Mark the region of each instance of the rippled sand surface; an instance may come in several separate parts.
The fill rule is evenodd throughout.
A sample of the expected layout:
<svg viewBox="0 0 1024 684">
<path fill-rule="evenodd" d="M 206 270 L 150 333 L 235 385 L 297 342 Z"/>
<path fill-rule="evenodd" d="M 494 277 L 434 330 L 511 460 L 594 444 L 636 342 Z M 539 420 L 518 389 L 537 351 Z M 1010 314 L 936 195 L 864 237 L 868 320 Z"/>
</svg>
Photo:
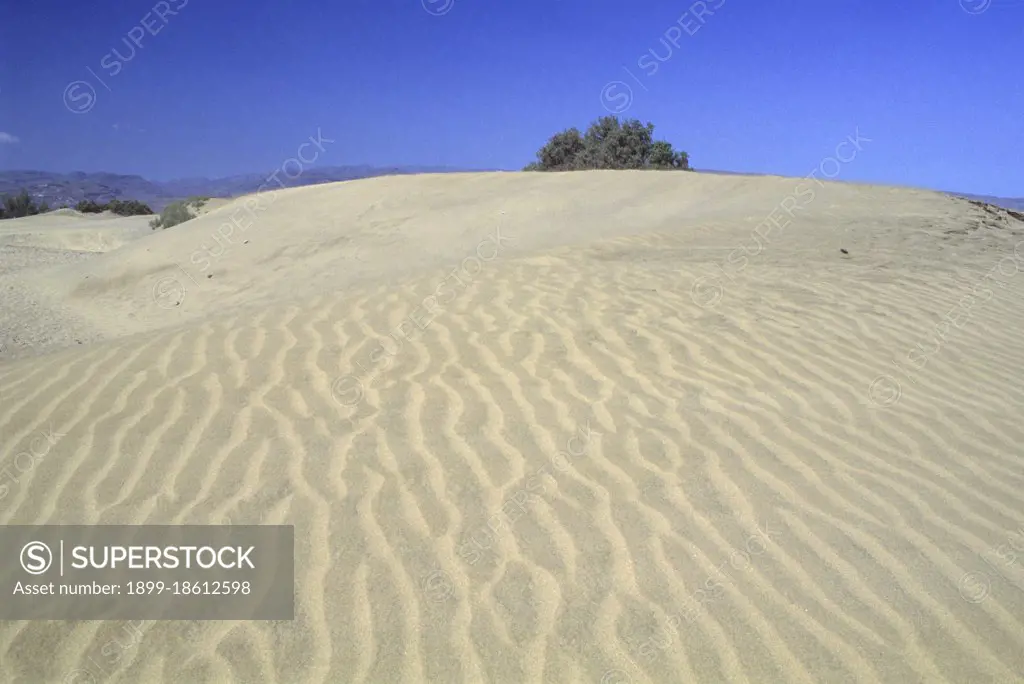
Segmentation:
<svg viewBox="0 0 1024 684">
<path fill-rule="evenodd" d="M 383 178 L 282 191 L 245 206 L 246 197 L 176 228 L 139 237 L 94 258 L 33 269 L 19 281 L 42 300 L 58 302 L 100 341 L 0 363 L 0 466 L 43 434 L 48 449 L 0 500 L 0 524 L 275 523 L 296 526 L 296 618 L 293 622 L 0 623 L 0 682 L 885 682 L 1024 682 L 1024 221 L 1005 212 L 923 191 L 785 179 L 665 173 L 598 172 L 569 174 L 477 174 Z"/>
</svg>

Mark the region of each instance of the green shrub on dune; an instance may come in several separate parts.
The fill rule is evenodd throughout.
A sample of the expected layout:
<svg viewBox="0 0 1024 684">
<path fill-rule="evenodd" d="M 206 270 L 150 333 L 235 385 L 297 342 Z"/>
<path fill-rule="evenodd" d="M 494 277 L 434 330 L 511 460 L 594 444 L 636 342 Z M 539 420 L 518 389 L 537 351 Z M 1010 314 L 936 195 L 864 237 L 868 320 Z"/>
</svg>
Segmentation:
<svg viewBox="0 0 1024 684">
<path fill-rule="evenodd" d="M 606 116 L 594 121 L 583 135 L 577 128 L 567 129 L 554 135 L 537 153 L 537 160 L 525 167 L 524 171 L 564 171 L 610 169 L 653 169 L 690 170 L 688 153 L 681 151 L 675 151 L 670 143 L 653 139 L 654 125 L 633 119 L 622 122 L 615 116 Z"/>
<path fill-rule="evenodd" d="M 100 213 L 104 211 L 107 205 L 97 203 L 93 200 L 81 200 L 75 205 L 75 210 L 81 213 Z"/>
<path fill-rule="evenodd" d="M 18 195 L 5 197 L 0 208 L 0 219 L 19 218 L 38 214 L 40 211 L 26 190 L 22 190 Z"/>
<path fill-rule="evenodd" d="M 166 206 L 159 216 L 149 223 L 152 229 L 160 228 L 165 229 L 185 222 L 194 218 L 199 215 L 199 211 L 211 198 L 207 196 L 196 196 L 174 202 Z"/>
<path fill-rule="evenodd" d="M 135 200 L 125 200 L 125 201 L 114 199 L 106 205 L 106 209 L 119 216 L 152 215 L 155 213 L 149 206 L 142 202 Z"/>
<path fill-rule="evenodd" d="M 195 214 L 191 211 L 190 206 L 195 204 L 190 200 L 182 200 L 172 203 L 166 206 L 157 218 L 150 222 L 151 229 L 159 228 L 164 229 L 175 226 L 195 218 Z"/>
</svg>

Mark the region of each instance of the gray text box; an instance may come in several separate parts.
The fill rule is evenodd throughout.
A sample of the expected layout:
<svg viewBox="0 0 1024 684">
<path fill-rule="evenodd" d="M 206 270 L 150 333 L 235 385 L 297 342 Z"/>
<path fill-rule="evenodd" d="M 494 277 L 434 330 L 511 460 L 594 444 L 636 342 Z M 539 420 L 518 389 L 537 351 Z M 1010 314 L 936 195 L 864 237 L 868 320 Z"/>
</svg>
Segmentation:
<svg viewBox="0 0 1024 684">
<path fill-rule="evenodd" d="M 121 526 L 45 525 L 41 526 L 0 526 L 0 620 L 294 620 L 294 526 L 160 525 Z"/>
</svg>

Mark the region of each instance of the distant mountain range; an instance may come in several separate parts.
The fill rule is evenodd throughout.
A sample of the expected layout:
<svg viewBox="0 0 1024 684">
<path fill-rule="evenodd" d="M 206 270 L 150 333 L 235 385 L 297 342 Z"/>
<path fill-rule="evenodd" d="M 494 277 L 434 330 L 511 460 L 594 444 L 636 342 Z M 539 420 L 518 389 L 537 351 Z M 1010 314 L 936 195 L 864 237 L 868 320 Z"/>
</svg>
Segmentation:
<svg viewBox="0 0 1024 684">
<path fill-rule="evenodd" d="M 189 178 L 163 182 L 151 181 L 136 175 L 76 172 L 63 174 L 38 171 L 2 171 L 0 175 L 0 197 L 17 193 L 24 189 L 38 202 L 45 200 L 51 208 L 66 205 L 72 206 L 83 199 L 105 202 L 114 199 L 134 199 L 144 202 L 157 211 L 176 200 L 194 196 L 232 197 L 255 192 L 266 183 L 270 174 L 246 174 L 217 178 Z M 466 169 L 446 167 L 410 166 L 377 167 L 366 165 L 308 168 L 298 177 L 289 181 L 282 172 L 278 176 L 287 187 L 310 185 L 388 175 L 485 171 L 498 169 Z M 948 192 L 947 194 L 964 197 L 1019 211 L 1024 210 L 1024 198 L 1007 198 Z M 739 175 L 766 175 L 707 170 L 701 172 Z"/>
<path fill-rule="evenodd" d="M 106 202 L 112 199 L 134 199 L 144 202 L 157 211 L 176 200 L 194 196 L 231 197 L 256 192 L 267 180 L 271 174 L 246 174 L 217 178 L 188 178 L 164 182 L 148 180 L 140 176 L 108 173 L 56 173 L 37 171 L 1 171 L 0 176 L 0 197 L 26 190 L 37 202 L 46 201 L 52 209 L 64 205 L 72 206 L 84 199 Z M 420 167 L 408 166 L 378 167 L 360 165 L 356 166 L 316 167 L 307 169 L 296 179 L 288 179 L 282 172 L 276 175 L 286 187 L 309 185 L 388 175 L 455 172 L 472 170 L 443 167 Z M 277 183 L 272 181 L 268 184 L 276 189 Z"/>
</svg>

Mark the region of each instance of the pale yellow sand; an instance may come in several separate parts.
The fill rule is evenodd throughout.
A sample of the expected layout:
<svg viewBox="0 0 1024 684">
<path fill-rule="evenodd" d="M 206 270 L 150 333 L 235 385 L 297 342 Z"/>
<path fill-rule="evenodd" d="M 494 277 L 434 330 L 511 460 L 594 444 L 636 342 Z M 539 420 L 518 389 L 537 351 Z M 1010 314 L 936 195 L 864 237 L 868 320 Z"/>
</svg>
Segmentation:
<svg viewBox="0 0 1024 684">
<path fill-rule="evenodd" d="M 92 252 L 107 252 L 122 246 L 132 240 L 151 232 L 148 223 L 154 216 L 119 217 L 108 212 L 97 214 L 83 214 L 70 209 L 61 209 L 43 215 L 0 221 L 0 240 L 5 245 Z"/>
<path fill-rule="evenodd" d="M 287 190 L 265 197 L 219 257 L 211 236 L 245 200 L 237 200 L 183 226 L 142 237 L 94 259 L 24 274 L 31 291 L 62 301 L 106 342 L 0 364 L 0 426 L 6 459 L 50 428 L 60 436 L 0 504 L 0 523 L 289 523 L 296 528 L 297 619 L 289 623 L 148 623 L 132 638 L 121 623 L 7 623 L 0 625 L 0 681 L 133 682 L 1012 682 L 1024 680 L 1024 248 L 1024 221 L 929 192 L 784 179 L 664 173 L 598 173 L 405 176 Z M 756 244 L 752 230 L 790 196 L 801 210 Z"/>
</svg>

